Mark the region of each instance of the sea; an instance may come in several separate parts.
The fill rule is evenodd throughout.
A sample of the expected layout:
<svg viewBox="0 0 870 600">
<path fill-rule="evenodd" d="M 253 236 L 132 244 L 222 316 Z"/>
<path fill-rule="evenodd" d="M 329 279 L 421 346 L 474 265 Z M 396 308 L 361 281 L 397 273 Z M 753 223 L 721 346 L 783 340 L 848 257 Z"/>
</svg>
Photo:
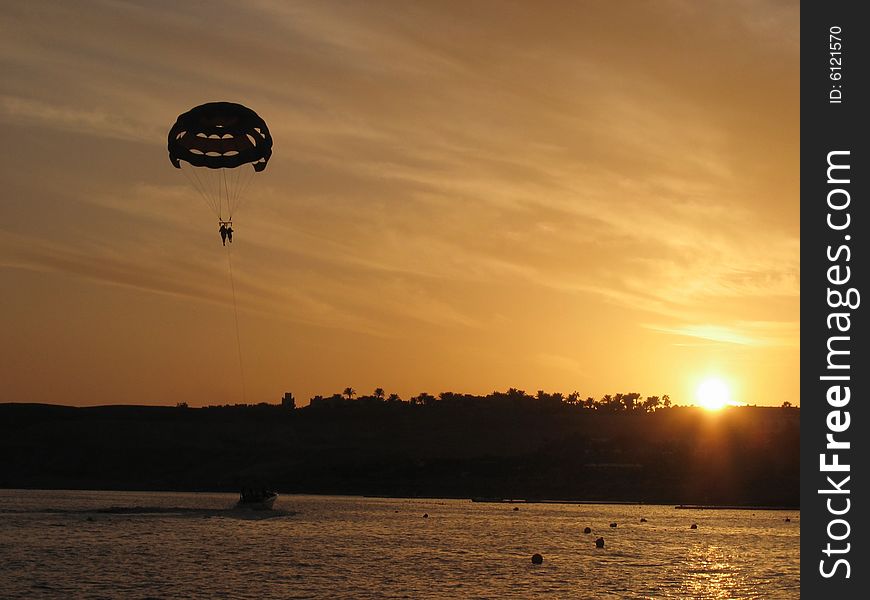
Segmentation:
<svg viewBox="0 0 870 600">
<path fill-rule="evenodd" d="M 281 495 L 271 512 L 234 508 L 238 495 L 218 493 L 0 490 L 0 598 L 187 599 L 364 599 L 373 598 L 436 599 L 483 598 L 648 599 L 799 599 L 800 511 L 680 509 L 659 505 L 551 503 L 488 503 L 454 499 L 402 499 L 293 495 Z M 536 552 L 544 558 L 541 564 L 531 562 Z M 604 548 L 595 547 L 598 537 L 604 538 Z"/>
</svg>

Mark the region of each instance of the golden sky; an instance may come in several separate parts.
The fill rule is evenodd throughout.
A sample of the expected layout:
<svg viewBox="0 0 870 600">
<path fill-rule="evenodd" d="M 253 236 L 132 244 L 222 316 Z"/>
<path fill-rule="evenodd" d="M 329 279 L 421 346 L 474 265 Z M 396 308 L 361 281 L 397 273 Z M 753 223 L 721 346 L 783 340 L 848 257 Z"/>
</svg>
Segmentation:
<svg viewBox="0 0 870 600">
<path fill-rule="evenodd" d="M 0 401 L 105 404 L 233 403 L 242 399 L 227 262 L 214 217 L 166 156 L 166 134 L 178 114 L 206 101 L 233 101 L 252 107 L 268 122 L 276 145 L 267 170 L 256 176 L 243 209 L 236 214 L 233 252 L 247 402 L 277 402 L 285 390 L 301 400 L 351 387 L 366 394 L 378 386 L 407 398 L 422 391 L 483 393 L 510 387 L 592 395 L 636 391 L 689 404 L 700 380 L 715 375 L 728 382 L 735 400 L 757 405 L 799 401 L 799 10 L 797 1 L 444 2 L 108 1 L 8 3 L 0 15 L 0 177 L 4 188 L 0 200 Z"/>
</svg>

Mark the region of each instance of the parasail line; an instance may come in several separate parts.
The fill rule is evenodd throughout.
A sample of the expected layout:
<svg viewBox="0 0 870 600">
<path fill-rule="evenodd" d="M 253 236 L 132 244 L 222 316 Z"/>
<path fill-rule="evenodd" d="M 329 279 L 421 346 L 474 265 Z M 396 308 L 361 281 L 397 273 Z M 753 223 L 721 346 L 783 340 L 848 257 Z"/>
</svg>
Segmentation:
<svg viewBox="0 0 870 600">
<path fill-rule="evenodd" d="M 226 198 L 226 204 L 228 212 L 228 219 L 232 221 L 232 210 L 230 205 L 229 196 L 229 189 L 227 185 L 226 176 L 226 169 L 220 169 L 221 175 L 221 179 L 218 181 L 219 187 L 222 179 L 222 183 L 223 181 L 224 194 Z M 219 195 L 220 193 L 220 186 L 219 188 Z M 221 196 L 221 202 L 223 197 Z"/>
<path fill-rule="evenodd" d="M 246 405 L 246 390 L 241 348 L 240 337 L 240 332 L 235 288 L 234 283 L 230 246 L 226 245 L 232 294 L 236 336 L 239 365 L 242 393 L 242 403 Z"/>
<path fill-rule="evenodd" d="M 236 187 L 235 197 L 233 209 L 234 211 L 246 204 L 247 197 L 246 192 L 253 181 L 255 172 L 252 168 L 249 172 L 246 169 L 247 175 L 240 175 L 240 182 Z"/>
<path fill-rule="evenodd" d="M 182 173 L 191 185 L 199 194 L 208 207 L 214 210 L 213 204 L 209 201 L 197 177 L 196 181 L 184 167 L 181 170 Z"/>
</svg>

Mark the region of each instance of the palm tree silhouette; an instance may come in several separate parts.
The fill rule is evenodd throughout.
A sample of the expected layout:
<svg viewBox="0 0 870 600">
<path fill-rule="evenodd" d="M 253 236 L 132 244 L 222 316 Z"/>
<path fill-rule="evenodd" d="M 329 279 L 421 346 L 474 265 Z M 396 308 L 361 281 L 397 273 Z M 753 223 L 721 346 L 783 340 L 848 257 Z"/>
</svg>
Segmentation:
<svg viewBox="0 0 870 600">
<path fill-rule="evenodd" d="M 650 396 L 646 398 L 643 404 L 644 409 L 648 412 L 652 412 L 656 410 L 660 406 L 661 402 L 659 396 Z"/>
<path fill-rule="evenodd" d="M 426 392 L 421 392 L 416 398 L 416 403 L 419 404 L 428 406 L 432 405 L 436 402 L 436 398 L 430 394 Z"/>
<path fill-rule="evenodd" d="M 356 395 L 356 391 L 352 388 L 348 387 L 344 389 L 343 394 L 349 400 L 350 400 Z"/>
<path fill-rule="evenodd" d="M 374 390 L 373 394 L 375 398 L 382 401 L 385 395 L 385 391 L 381 388 L 379 387 Z"/>
</svg>

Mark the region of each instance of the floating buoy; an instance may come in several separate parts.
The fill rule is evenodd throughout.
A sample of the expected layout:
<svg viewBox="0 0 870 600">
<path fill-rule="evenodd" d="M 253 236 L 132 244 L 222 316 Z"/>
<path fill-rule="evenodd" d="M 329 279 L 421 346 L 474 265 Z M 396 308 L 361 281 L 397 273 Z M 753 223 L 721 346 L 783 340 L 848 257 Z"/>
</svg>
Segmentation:
<svg viewBox="0 0 870 600">
<path fill-rule="evenodd" d="M 513 510 L 514 511 L 519 511 L 519 508 L 518 507 L 514 507 Z"/>
<path fill-rule="evenodd" d="M 423 518 L 427 518 L 429 517 L 428 513 L 424 513 Z"/>
<path fill-rule="evenodd" d="M 604 538 L 602 537 L 600 537 L 596 539 L 595 543 L 597 548 L 603 548 L 604 546 Z"/>
<path fill-rule="evenodd" d="M 697 524 L 693 523 L 692 525 L 691 523 L 690 529 L 696 529 L 698 528 Z"/>
<path fill-rule="evenodd" d="M 584 529 L 584 533 L 587 534 L 591 533 L 591 528 L 589 527 L 585 527 Z"/>
<path fill-rule="evenodd" d="M 784 520 L 786 521 L 784 522 L 789 522 L 792 520 L 788 517 L 787 516 Z"/>
<path fill-rule="evenodd" d="M 609 526 L 612 528 L 616 528 L 617 527 L 617 523 L 615 522 L 611 522 Z"/>
<path fill-rule="evenodd" d="M 643 523 L 647 522 L 647 519 L 646 518 L 642 518 L 641 517 L 640 522 Z"/>
<path fill-rule="evenodd" d="M 532 565 L 533 564 L 538 564 L 538 565 L 543 563 L 543 558 L 541 554 L 537 553 L 535 553 L 531 558 Z"/>
</svg>

